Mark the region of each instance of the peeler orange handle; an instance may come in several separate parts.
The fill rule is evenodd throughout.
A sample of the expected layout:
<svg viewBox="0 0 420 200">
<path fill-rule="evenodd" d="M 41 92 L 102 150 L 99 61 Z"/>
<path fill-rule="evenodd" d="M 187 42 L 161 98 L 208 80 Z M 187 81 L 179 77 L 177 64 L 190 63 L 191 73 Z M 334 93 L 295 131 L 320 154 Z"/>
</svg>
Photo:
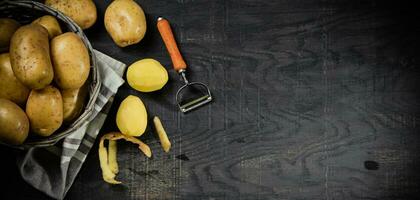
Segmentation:
<svg viewBox="0 0 420 200">
<path fill-rule="evenodd" d="M 181 70 L 186 69 L 186 64 L 177 46 L 177 44 L 175 40 L 169 23 L 168 20 L 164 19 L 163 17 L 159 17 L 158 20 L 157 25 L 158 29 L 167 49 L 172 61 L 174 69 L 178 72 Z"/>
</svg>

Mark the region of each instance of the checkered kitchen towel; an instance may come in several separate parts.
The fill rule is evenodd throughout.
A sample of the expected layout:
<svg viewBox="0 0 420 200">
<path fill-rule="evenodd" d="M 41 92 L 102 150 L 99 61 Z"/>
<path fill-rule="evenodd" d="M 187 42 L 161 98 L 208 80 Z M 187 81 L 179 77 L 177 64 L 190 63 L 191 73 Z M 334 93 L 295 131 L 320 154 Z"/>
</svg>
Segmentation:
<svg viewBox="0 0 420 200">
<path fill-rule="evenodd" d="M 124 82 L 122 78 L 126 65 L 98 51 L 94 51 L 97 57 L 98 66 L 102 80 L 102 86 L 98 97 L 95 103 L 95 111 L 90 119 L 79 129 L 70 135 L 64 138 L 63 142 L 51 147 L 41 148 L 32 148 L 17 158 L 17 163 L 21 174 L 24 180 L 39 190 L 56 199 L 63 199 L 67 193 L 93 145 L 96 138 L 109 110 L 112 99 L 118 89 Z"/>
</svg>

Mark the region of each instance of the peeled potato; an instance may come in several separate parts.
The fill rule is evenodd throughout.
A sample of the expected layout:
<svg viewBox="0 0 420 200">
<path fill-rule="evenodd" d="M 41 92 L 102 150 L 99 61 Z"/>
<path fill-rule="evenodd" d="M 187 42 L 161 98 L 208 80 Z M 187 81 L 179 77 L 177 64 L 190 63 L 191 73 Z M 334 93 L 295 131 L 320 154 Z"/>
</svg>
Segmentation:
<svg viewBox="0 0 420 200">
<path fill-rule="evenodd" d="M 62 34 L 62 31 L 58 22 L 54 17 L 49 15 L 46 15 L 37 19 L 32 22 L 34 24 L 38 24 L 42 26 L 48 31 L 49 39 L 51 39 L 58 35 Z"/>
<path fill-rule="evenodd" d="M 130 136 L 138 136 L 142 135 L 145 131 L 147 126 L 147 114 L 146 109 L 142 101 L 136 96 L 131 95 L 122 101 L 117 112 L 116 121 L 118 127 L 122 134 Z"/>
<path fill-rule="evenodd" d="M 131 0 L 114 0 L 107 8 L 105 12 L 104 21 L 105 27 L 107 31 L 118 46 L 123 47 L 134 44 L 140 42 L 143 38 L 146 32 L 146 20 L 145 15 L 142 9 L 135 1 Z"/>
<path fill-rule="evenodd" d="M 157 61 L 153 59 L 144 59 L 134 63 L 130 65 L 127 71 L 127 79 L 130 86 L 135 89 L 142 92 L 150 92 L 154 91 L 159 90 L 167 83 L 168 79 L 168 73 L 164 67 Z"/>
</svg>

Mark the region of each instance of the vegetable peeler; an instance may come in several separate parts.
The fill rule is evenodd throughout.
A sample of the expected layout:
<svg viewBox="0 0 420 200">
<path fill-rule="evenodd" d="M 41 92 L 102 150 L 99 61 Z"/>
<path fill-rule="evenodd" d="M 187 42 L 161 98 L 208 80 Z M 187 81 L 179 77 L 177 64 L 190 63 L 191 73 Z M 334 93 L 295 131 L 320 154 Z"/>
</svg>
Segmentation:
<svg viewBox="0 0 420 200">
<path fill-rule="evenodd" d="M 175 40 L 168 20 L 164 19 L 163 17 L 159 17 L 157 21 L 157 25 L 158 29 L 167 49 L 172 61 L 174 70 L 179 74 L 184 84 L 176 93 L 176 101 L 181 111 L 185 113 L 199 107 L 212 101 L 212 96 L 208 86 L 203 83 L 199 82 L 189 82 L 186 76 L 186 70 L 187 66 L 178 48 Z"/>
</svg>

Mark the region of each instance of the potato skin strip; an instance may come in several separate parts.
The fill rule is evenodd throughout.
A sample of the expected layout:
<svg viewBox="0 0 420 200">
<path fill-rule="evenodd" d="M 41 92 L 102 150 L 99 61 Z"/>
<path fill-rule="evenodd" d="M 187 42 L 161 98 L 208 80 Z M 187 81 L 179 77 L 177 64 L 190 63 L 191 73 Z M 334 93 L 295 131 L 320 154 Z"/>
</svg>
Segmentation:
<svg viewBox="0 0 420 200">
<path fill-rule="evenodd" d="M 105 138 L 103 137 L 102 137 L 99 144 L 99 148 L 98 152 L 99 154 L 100 165 L 102 172 L 102 176 L 105 182 L 107 182 L 111 184 L 121 184 L 121 182 L 116 180 L 115 181 L 115 176 L 116 176 L 112 171 L 109 166 L 108 159 L 108 154 L 107 150 L 104 146 L 104 142 Z"/>
<path fill-rule="evenodd" d="M 137 138 L 130 136 L 128 136 L 118 132 L 111 132 L 102 136 L 100 140 L 98 153 L 99 153 L 100 166 L 102 171 L 103 180 L 111 184 L 121 184 L 122 182 L 115 180 L 115 176 L 119 171 L 117 160 L 117 140 L 123 139 L 130 142 L 137 144 L 139 149 L 148 157 L 150 158 L 152 154 L 150 147 Z M 108 146 L 108 150 L 105 148 L 104 143 L 105 140 L 109 140 Z"/>
<path fill-rule="evenodd" d="M 153 119 L 154 124 L 155 128 L 156 131 L 160 140 L 161 145 L 163 149 L 166 153 L 169 152 L 169 151 L 171 147 L 171 142 L 170 142 L 166 132 L 162 124 L 160 119 L 156 116 Z"/>
<path fill-rule="evenodd" d="M 113 140 L 109 140 L 108 147 L 108 163 L 111 170 L 114 174 L 117 174 L 119 172 L 117 160 L 117 142 Z"/>
</svg>

